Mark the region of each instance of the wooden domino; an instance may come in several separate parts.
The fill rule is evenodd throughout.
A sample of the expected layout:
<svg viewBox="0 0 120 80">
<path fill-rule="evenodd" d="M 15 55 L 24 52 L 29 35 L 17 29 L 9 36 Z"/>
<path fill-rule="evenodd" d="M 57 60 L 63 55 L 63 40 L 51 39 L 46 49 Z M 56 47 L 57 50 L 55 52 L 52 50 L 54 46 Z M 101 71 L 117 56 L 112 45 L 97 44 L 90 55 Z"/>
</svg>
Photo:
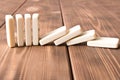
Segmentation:
<svg viewBox="0 0 120 80">
<path fill-rule="evenodd" d="M 63 26 L 49 33 L 39 41 L 40 43 L 40 45 L 44 45 L 49 43 L 65 35 L 66 33 L 66 26 Z"/>
<path fill-rule="evenodd" d="M 16 14 L 15 18 L 16 16 L 16 21 L 17 33 L 17 42 L 18 46 L 24 46 L 24 20 L 22 15 L 20 14 Z"/>
<path fill-rule="evenodd" d="M 32 32 L 31 27 L 32 29 L 31 25 L 32 27 L 31 22 L 31 15 L 30 14 L 26 14 L 24 15 L 25 21 L 25 40 L 26 46 L 31 46 L 32 44 Z"/>
<path fill-rule="evenodd" d="M 13 16 L 9 15 L 7 15 L 5 16 L 6 26 L 6 30 L 7 42 L 9 47 L 15 47 L 15 34 L 14 36 L 15 31 L 14 33 L 15 29 L 14 30 L 15 26 L 15 22 Z"/>
<path fill-rule="evenodd" d="M 32 15 L 32 31 L 33 41 L 33 45 L 38 45 L 39 41 L 38 42 L 39 38 L 38 32 L 39 34 L 38 30 L 39 26 L 39 14 L 35 13 Z"/>
<path fill-rule="evenodd" d="M 81 34 L 82 33 L 82 29 L 81 29 L 80 25 L 77 25 L 72 28 L 68 30 L 67 34 L 56 40 L 54 42 L 55 45 L 59 45 L 64 43 L 69 40 Z"/>
<path fill-rule="evenodd" d="M 118 48 L 119 43 L 119 39 L 117 38 L 103 37 L 98 37 L 97 39 L 90 41 L 87 42 L 87 46 L 96 47 L 110 48 Z"/>
<path fill-rule="evenodd" d="M 96 38 L 95 30 L 90 30 L 88 31 L 83 32 L 80 36 L 79 36 L 70 40 L 66 43 L 68 46 L 77 44 L 89 41 L 90 40 L 92 40 Z"/>
</svg>

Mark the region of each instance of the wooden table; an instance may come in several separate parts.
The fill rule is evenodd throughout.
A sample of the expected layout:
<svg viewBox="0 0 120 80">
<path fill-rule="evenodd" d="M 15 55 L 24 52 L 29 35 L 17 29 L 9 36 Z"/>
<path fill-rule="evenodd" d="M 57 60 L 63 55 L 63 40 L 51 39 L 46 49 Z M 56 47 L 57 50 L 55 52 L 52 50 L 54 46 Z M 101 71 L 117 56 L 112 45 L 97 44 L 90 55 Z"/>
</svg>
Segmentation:
<svg viewBox="0 0 120 80">
<path fill-rule="evenodd" d="M 64 45 L 58 46 L 51 45 L 39 46 L 23 47 L 9 48 L 7 45 L 6 39 L 5 24 L 4 17 L 6 14 L 10 14 L 14 15 L 18 13 L 22 14 L 29 13 L 31 14 L 36 12 L 40 14 L 40 22 L 39 20 L 40 26 L 40 36 L 61 26 L 66 25 L 68 29 L 69 28 L 75 25 L 80 24 L 81 26 L 84 30 L 95 29 L 97 33 L 98 36 L 103 36 L 116 37 L 120 38 L 120 0 L 1 0 L 0 3 L 0 80 L 120 80 L 120 47 L 117 49 L 111 49 L 97 48 L 87 47 L 86 44 L 81 44 L 73 46 L 68 47 Z"/>
</svg>

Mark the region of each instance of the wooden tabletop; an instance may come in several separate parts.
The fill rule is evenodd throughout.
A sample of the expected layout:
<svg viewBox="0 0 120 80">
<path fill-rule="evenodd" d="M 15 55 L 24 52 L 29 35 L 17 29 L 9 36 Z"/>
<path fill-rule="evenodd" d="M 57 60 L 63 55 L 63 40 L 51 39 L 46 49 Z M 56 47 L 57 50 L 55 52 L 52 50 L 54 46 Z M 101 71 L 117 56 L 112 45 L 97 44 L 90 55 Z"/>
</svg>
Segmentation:
<svg viewBox="0 0 120 80">
<path fill-rule="evenodd" d="M 116 37 L 120 38 L 120 0 L 1 0 L 0 3 L 0 80 L 120 80 L 120 47 L 116 49 L 94 48 L 86 46 L 86 43 L 68 47 L 64 45 L 59 46 L 49 45 L 41 46 L 21 47 L 9 48 L 7 45 L 6 38 L 5 23 L 4 18 L 6 14 L 10 14 L 14 15 L 18 13 L 23 14 L 28 13 L 32 14 L 36 12 L 40 14 L 40 22 L 39 20 L 40 26 L 40 36 L 53 30 L 61 26 L 66 25 L 68 29 L 78 24 L 80 24 L 83 29 L 84 30 L 95 29 L 98 36 L 103 36 Z"/>
</svg>

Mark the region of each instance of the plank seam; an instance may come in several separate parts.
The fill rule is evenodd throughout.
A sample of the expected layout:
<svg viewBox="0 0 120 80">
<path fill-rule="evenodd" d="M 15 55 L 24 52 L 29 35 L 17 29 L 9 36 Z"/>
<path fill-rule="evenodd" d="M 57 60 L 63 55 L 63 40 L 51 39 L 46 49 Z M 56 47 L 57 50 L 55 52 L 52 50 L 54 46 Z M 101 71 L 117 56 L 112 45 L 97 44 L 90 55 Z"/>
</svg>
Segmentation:
<svg viewBox="0 0 120 80">
<path fill-rule="evenodd" d="M 23 1 L 25 2 L 21 3 L 21 5 L 17 8 L 16 8 L 14 12 L 11 14 L 14 15 L 18 10 L 19 9 L 28 1 L 26 0 Z M 5 23 L 5 21 L 1 24 L 0 28 L 2 28 Z"/>
<path fill-rule="evenodd" d="M 74 80 L 73 70 L 71 61 L 69 51 L 68 47 L 66 47 L 67 52 L 68 54 L 67 53 L 68 59 L 69 66 L 70 68 L 70 74 L 71 72 L 70 76 L 71 74 L 71 79 Z"/>
<path fill-rule="evenodd" d="M 67 56 L 68 58 L 68 63 L 70 71 L 71 80 L 74 80 L 73 72 L 72 67 L 71 61 L 68 48 L 66 45 Z M 65 22 L 64 19 L 63 12 L 61 4 L 62 4 L 61 1 L 62 0 L 59 0 L 59 7 L 61 12 L 61 16 L 62 20 L 61 18 L 63 27 L 65 25 L 64 22 Z"/>
<path fill-rule="evenodd" d="M 64 19 L 63 12 L 61 4 L 61 0 L 59 0 L 59 7 L 61 12 L 61 16 L 62 20 L 61 18 L 62 22 L 63 27 L 65 25 L 64 22 L 65 22 Z"/>
</svg>

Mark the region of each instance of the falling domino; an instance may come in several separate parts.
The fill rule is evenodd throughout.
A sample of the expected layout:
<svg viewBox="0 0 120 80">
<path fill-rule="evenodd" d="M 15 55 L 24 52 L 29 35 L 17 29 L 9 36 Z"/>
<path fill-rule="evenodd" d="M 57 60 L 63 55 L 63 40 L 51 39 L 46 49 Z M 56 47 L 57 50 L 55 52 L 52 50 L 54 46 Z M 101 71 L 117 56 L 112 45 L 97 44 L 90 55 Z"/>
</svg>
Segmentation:
<svg viewBox="0 0 120 80">
<path fill-rule="evenodd" d="M 68 46 L 77 44 L 89 41 L 90 40 L 92 40 L 96 38 L 95 31 L 96 30 L 88 30 L 90 31 L 86 31 L 81 35 L 77 37 L 70 40 L 66 43 Z"/>
<path fill-rule="evenodd" d="M 32 38 L 31 25 L 31 15 L 30 14 L 26 14 L 24 15 L 25 21 L 25 34 L 26 42 L 26 46 L 31 46 L 32 44 Z"/>
<path fill-rule="evenodd" d="M 49 33 L 39 41 L 41 45 L 44 45 L 49 43 L 61 37 L 66 34 L 66 26 L 62 26 L 64 27 L 61 27 Z"/>
<path fill-rule="evenodd" d="M 16 20 L 17 32 L 17 42 L 18 46 L 24 46 L 24 20 L 22 15 L 20 14 L 16 14 L 15 18 L 16 16 Z"/>
<path fill-rule="evenodd" d="M 33 45 L 38 45 L 38 44 L 39 40 L 38 42 L 39 37 L 38 33 L 39 23 L 39 14 L 35 13 L 32 15 L 32 29 L 33 33 L 32 31 L 33 35 Z"/>
<path fill-rule="evenodd" d="M 59 45 L 64 43 L 69 40 L 81 34 L 82 33 L 82 29 L 81 29 L 80 25 L 77 25 L 73 27 L 74 28 L 69 29 L 68 33 L 62 37 L 54 41 L 55 46 L 56 45 Z"/>
<path fill-rule="evenodd" d="M 9 15 L 7 15 L 5 16 L 6 24 L 6 28 L 7 42 L 9 47 L 15 47 L 15 38 L 14 31 L 15 25 L 13 16 Z"/>
<path fill-rule="evenodd" d="M 119 43 L 119 39 L 117 38 L 103 37 L 98 37 L 97 39 L 90 41 L 87 42 L 87 46 L 97 47 L 110 48 L 118 48 Z"/>
</svg>

